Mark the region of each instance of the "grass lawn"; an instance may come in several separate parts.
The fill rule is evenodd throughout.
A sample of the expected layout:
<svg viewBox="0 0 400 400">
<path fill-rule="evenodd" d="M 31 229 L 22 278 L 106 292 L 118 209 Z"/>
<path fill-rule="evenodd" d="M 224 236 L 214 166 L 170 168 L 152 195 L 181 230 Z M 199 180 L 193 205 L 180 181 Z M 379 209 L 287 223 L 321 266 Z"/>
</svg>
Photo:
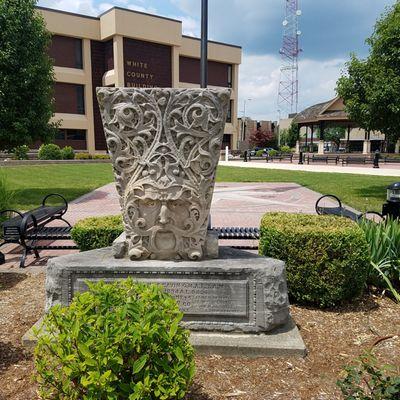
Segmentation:
<svg viewBox="0 0 400 400">
<path fill-rule="evenodd" d="M 386 186 L 396 181 L 396 177 L 385 177 L 347 174 L 276 170 L 271 170 L 225 167 L 218 167 L 217 182 L 294 182 L 324 194 L 335 194 L 347 204 L 361 211 L 370 210 L 381 211 L 381 207 L 386 195 Z M 49 193 L 59 193 L 63 195 L 70 201 L 88 192 L 105 184 L 113 181 L 112 169 L 110 164 L 88 164 L 58 165 L 54 164 L 43 166 L 20 166 L 4 168 L 11 186 L 16 193 L 16 208 L 26 210 L 39 205 L 42 198 Z"/>
</svg>

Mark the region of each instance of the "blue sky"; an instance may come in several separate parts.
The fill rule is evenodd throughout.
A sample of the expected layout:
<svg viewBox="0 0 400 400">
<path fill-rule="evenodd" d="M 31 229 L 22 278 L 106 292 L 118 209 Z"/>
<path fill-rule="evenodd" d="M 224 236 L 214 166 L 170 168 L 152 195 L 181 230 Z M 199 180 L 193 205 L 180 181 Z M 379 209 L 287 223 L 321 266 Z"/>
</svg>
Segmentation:
<svg viewBox="0 0 400 400">
<path fill-rule="evenodd" d="M 333 97 L 335 84 L 351 51 L 363 57 L 369 52 L 363 41 L 372 33 L 375 20 L 384 12 L 385 7 L 393 5 L 397 0 L 299 0 L 299 6 L 302 11 L 300 22 L 301 35 L 300 46 L 303 50 L 300 57 L 299 70 L 299 109 Z M 285 0 L 209 0 L 209 39 L 241 45 L 243 49 L 243 57 L 240 69 L 239 100 L 239 116 L 243 114 L 243 99 L 252 98 L 246 104 L 246 115 L 258 119 L 277 119 L 277 97 L 280 61 L 279 53 L 282 37 L 282 24 Z M 114 6 L 118 6 L 175 18 L 182 21 L 184 33 L 188 35 L 200 36 L 200 0 L 41 0 L 38 5 L 91 15 L 96 15 Z"/>
</svg>

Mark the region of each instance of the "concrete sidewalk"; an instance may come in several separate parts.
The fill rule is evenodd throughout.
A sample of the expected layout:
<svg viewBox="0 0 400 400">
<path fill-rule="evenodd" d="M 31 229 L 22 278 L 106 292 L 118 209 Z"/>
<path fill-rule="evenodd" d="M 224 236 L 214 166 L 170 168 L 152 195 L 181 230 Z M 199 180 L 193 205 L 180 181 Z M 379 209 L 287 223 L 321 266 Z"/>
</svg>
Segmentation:
<svg viewBox="0 0 400 400">
<path fill-rule="evenodd" d="M 222 166 L 248 168 L 255 168 L 277 170 L 287 170 L 296 171 L 317 172 L 338 173 L 351 174 L 356 174 L 380 176 L 387 176 L 400 177 L 400 167 L 396 165 L 387 165 L 383 164 L 382 167 L 376 169 L 371 166 L 373 165 L 359 166 L 354 167 L 352 166 L 343 166 L 328 164 L 329 165 L 321 164 L 306 164 L 300 165 L 296 162 L 291 163 L 279 162 L 280 161 L 266 163 L 265 161 L 259 160 L 248 162 L 244 162 L 241 160 L 233 160 L 231 161 L 220 161 L 218 165 Z"/>
</svg>

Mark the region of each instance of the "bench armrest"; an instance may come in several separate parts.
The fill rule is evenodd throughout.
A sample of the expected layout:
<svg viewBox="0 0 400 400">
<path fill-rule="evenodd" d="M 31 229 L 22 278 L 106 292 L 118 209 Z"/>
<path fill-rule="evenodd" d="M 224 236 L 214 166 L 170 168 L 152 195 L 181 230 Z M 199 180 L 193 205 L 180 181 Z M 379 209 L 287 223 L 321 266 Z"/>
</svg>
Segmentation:
<svg viewBox="0 0 400 400">
<path fill-rule="evenodd" d="M 58 197 L 63 200 L 65 207 L 65 211 L 61 214 L 65 214 L 68 208 L 68 203 L 65 198 L 61 195 L 56 193 L 52 193 L 45 196 L 42 201 L 42 206 L 46 206 L 46 200 L 51 197 Z"/>
<path fill-rule="evenodd" d="M 20 230 L 21 236 L 25 235 L 26 232 L 29 225 L 29 220 L 32 219 L 33 225 L 36 230 L 37 226 L 37 221 L 36 217 L 32 214 L 28 212 L 28 213 L 25 214 L 23 218 L 20 226 Z"/>
</svg>

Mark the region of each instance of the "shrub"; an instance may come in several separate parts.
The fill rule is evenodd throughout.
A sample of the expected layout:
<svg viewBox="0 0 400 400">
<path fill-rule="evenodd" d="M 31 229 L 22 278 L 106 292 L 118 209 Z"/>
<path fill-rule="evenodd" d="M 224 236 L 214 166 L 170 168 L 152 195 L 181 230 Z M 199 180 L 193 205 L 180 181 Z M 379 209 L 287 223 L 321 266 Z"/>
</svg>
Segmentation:
<svg viewBox="0 0 400 400">
<path fill-rule="evenodd" d="M 346 400 L 395 400 L 400 398 L 400 377 L 395 375 L 396 368 L 393 366 L 379 366 L 375 357 L 369 352 L 365 352 L 357 361 L 356 365 L 346 366 L 342 374 L 343 378 L 339 379 L 337 383 L 343 394 Z"/>
<path fill-rule="evenodd" d="M 5 173 L 4 170 L 0 170 L 0 211 L 2 210 L 11 209 L 13 206 L 14 201 L 15 197 L 15 192 L 11 189 Z M 2 222 L 7 219 L 7 215 L 3 214 L 1 215 L 0 216 L 0 222 Z M 2 237 L 2 230 L 0 230 L 0 234 Z"/>
<path fill-rule="evenodd" d="M 280 259 L 286 261 L 288 288 L 289 294 L 296 302 L 315 305 L 322 307 L 334 306 L 345 300 L 353 298 L 361 293 L 366 281 L 368 266 L 368 249 L 364 233 L 358 225 L 349 219 L 332 216 L 323 216 L 281 213 L 269 213 L 264 216 L 261 222 L 259 252 L 263 255 Z"/>
<path fill-rule="evenodd" d="M 59 146 L 55 144 L 44 144 L 40 146 L 38 153 L 38 158 L 41 160 L 61 160 L 62 158 L 62 154 L 61 150 Z"/>
<path fill-rule="evenodd" d="M 256 152 L 256 157 L 262 157 L 264 153 L 264 150 L 262 149 L 258 150 Z"/>
<path fill-rule="evenodd" d="M 274 149 L 270 149 L 272 150 L 269 150 L 268 155 L 272 157 L 276 156 L 278 155 L 278 151 Z"/>
<path fill-rule="evenodd" d="M 14 159 L 19 160 L 26 160 L 30 157 L 28 157 L 29 147 L 26 145 L 22 145 L 17 147 L 14 149 Z"/>
<path fill-rule="evenodd" d="M 61 151 L 62 159 L 65 160 L 73 159 L 75 158 L 75 154 L 74 149 L 70 146 L 65 146 Z"/>
<path fill-rule="evenodd" d="M 91 157 L 94 159 L 110 159 L 110 156 L 107 154 L 95 154 Z"/>
<path fill-rule="evenodd" d="M 73 239 L 81 251 L 85 251 L 104 247 L 111 246 L 113 242 L 124 230 L 121 216 L 106 216 L 102 217 L 92 217 L 81 220 L 76 223 L 71 232 L 72 239 Z"/>
<path fill-rule="evenodd" d="M 83 160 L 88 159 L 92 159 L 92 156 L 88 153 L 78 153 L 75 155 L 75 159 L 79 159 Z"/>
<path fill-rule="evenodd" d="M 292 151 L 292 150 L 289 146 L 285 145 L 284 145 L 280 147 L 280 151 L 283 153 L 291 153 Z"/>
<path fill-rule="evenodd" d="M 96 400 L 109 399 L 152 400 L 159 399 L 183 399 L 194 375 L 194 353 L 189 341 L 189 332 L 180 327 L 179 323 L 183 315 L 179 310 L 176 301 L 159 286 L 135 283 L 130 278 L 111 284 L 101 282 L 94 284 L 88 283 L 89 291 L 77 295 L 69 307 L 54 306 L 44 318 L 45 331 L 37 332 L 38 340 L 35 352 L 36 379 L 39 385 L 39 392 L 42 399 Z"/>
</svg>

